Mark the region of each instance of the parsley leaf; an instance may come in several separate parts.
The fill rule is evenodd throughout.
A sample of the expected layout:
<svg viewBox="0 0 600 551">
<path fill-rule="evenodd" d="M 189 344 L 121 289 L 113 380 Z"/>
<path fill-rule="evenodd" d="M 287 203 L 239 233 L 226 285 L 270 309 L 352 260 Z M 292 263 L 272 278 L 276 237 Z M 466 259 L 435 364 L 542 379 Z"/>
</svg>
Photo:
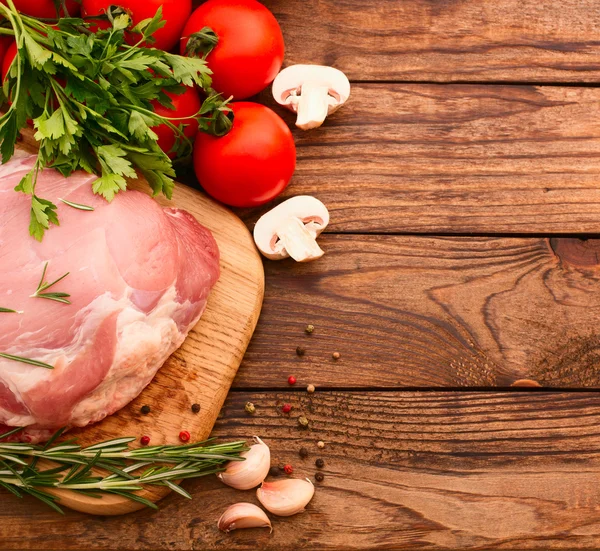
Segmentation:
<svg viewBox="0 0 600 551">
<path fill-rule="evenodd" d="M 172 195 L 175 174 L 171 159 L 157 144 L 158 134 L 152 129 L 164 123 L 176 134 L 174 151 L 180 158 L 191 153 L 191 143 L 184 133 L 185 126 L 177 118 L 159 115 L 154 110 L 154 101 L 171 108 L 173 102 L 167 93 L 182 93 L 186 86 L 200 85 L 207 97 L 196 117 L 201 130 L 217 135 L 225 133 L 231 125 L 231 111 L 224 99 L 212 92 L 210 71 L 203 59 L 183 57 L 156 49 L 130 45 L 125 42 L 126 31 L 142 34 L 139 43 L 153 43 L 153 34 L 165 25 L 160 7 L 155 15 L 132 28 L 130 15 L 112 5 L 102 17 L 109 22 L 107 29 L 79 18 L 62 18 L 55 24 L 47 23 L 18 12 L 12 3 L 0 3 L 0 27 L 13 29 L 18 52 L 0 89 L 0 100 L 5 100 L 8 106 L 6 113 L 0 115 L 0 153 L 5 163 L 13 156 L 19 132 L 32 119 L 39 149 L 36 167 L 23 177 L 15 189 L 31 197 L 30 234 L 40 241 L 51 225 L 58 225 L 57 207 L 36 192 L 37 174 L 46 167 L 53 167 L 66 177 L 80 169 L 99 176 L 92 184 L 92 190 L 110 202 L 118 192 L 127 189 L 127 178 L 137 178 L 138 172 L 145 176 L 154 194 Z"/>
<path fill-rule="evenodd" d="M 32 236 L 39 241 L 42 240 L 45 230 L 49 228 L 50 223 L 57 225 L 59 225 L 57 214 L 57 207 L 51 202 L 33 195 L 32 200 L 31 213 L 29 231 Z"/>
</svg>

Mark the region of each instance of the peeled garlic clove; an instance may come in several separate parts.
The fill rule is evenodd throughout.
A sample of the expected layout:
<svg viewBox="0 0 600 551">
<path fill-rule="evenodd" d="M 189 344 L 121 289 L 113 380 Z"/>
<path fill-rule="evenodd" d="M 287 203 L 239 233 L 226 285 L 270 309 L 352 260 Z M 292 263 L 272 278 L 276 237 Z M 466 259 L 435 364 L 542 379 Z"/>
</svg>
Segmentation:
<svg viewBox="0 0 600 551">
<path fill-rule="evenodd" d="M 223 472 L 216 475 L 226 484 L 236 489 L 245 490 L 251 489 L 262 483 L 265 479 L 268 473 L 270 466 L 270 449 L 259 437 L 254 437 L 255 444 L 251 446 L 249 450 L 240 455 L 246 460 L 242 461 L 230 461 Z"/>
<path fill-rule="evenodd" d="M 227 532 L 238 529 L 261 527 L 269 527 L 272 533 L 272 526 L 270 520 L 262 509 L 251 503 L 241 502 L 230 506 L 223 514 L 218 521 L 218 528 L 223 531 Z"/>
<path fill-rule="evenodd" d="M 262 505 L 270 512 L 278 516 L 290 516 L 302 512 L 314 495 L 314 487 L 312 483 L 309 479 L 304 480 L 300 479 L 285 479 L 280 481 L 270 482 L 264 482 L 257 490 L 257 496 Z"/>
</svg>

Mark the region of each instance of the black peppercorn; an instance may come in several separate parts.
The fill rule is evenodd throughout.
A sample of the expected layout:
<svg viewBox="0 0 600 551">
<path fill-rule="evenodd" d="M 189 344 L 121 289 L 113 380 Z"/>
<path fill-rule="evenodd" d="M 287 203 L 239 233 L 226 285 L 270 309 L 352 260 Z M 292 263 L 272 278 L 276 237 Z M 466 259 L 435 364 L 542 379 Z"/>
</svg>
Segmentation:
<svg viewBox="0 0 600 551">
<path fill-rule="evenodd" d="M 196 403 L 194 403 L 193 405 L 192 403 L 191 409 L 193 413 L 199 413 L 201 408 L 200 404 Z"/>
<path fill-rule="evenodd" d="M 302 355 L 303 357 L 305 353 L 305 349 L 299 346 L 296 349 L 296 354 L 301 357 Z"/>
<path fill-rule="evenodd" d="M 320 458 L 315 461 L 315 463 L 316 467 L 320 469 L 324 467 L 325 465 L 325 463 L 323 459 Z"/>
<path fill-rule="evenodd" d="M 319 482 L 322 482 L 324 478 L 324 474 L 320 472 L 317 472 L 315 475 L 315 480 Z"/>
<path fill-rule="evenodd" d="M 146 415 L 150 413 L 151 411 L 151 410 L 150 406 L 146 405 L 145 405 L 141 407 L 141 410 L 140 410 L 143 415 Z"/>
<path fill-rule="evenodd" d="M 309 453 L 307 449 L 304 447 L 303 447 L 299 449 L 299 453 L 300 457 L 304 458 L 308 457 Z"/>
<path fill-rule="evenodd" d="M 280 475 L 281 473 L 281 469 L 277 466 L 271 466 L 269 470 L 269 475 L 275 477 Z"/>
</svg>

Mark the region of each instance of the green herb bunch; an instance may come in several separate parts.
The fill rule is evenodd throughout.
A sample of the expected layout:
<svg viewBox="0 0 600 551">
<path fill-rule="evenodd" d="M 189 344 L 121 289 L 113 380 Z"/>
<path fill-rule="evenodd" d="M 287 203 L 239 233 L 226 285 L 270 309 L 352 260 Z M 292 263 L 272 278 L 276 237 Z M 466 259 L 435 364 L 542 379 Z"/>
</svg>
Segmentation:
<svg viewBox="0 0 600 551">
<path fill-rule="evenodd" d="M 116 494 L 155 509 L 157 505 L 137 493 L 148 486 L 165 486 L 191 500 L 190 494 L 179 486 L 178 481 L 221 472 L 228 461 L 242 461 L 241 453 L 249 449 L 244 441 L 216 444 L 210 440 L 193 444 L 170 446 L 150 446 L 131 450 L 128 445 L 136 439 L 127 437 L 110 440 L 82 448 L 74 439 L 57 442 L 64 430 L 59 430 L 45 445 L 5 442 L 1 441 L 23 429 L 17 428 L 0 436 L 0 487 L 19 497 L 27 494 L 37 498 L 58 512 L 63 512 L 58 503 L 60 499 L 46 490 L 51 489 L 63 489 L 98 498 L 108 494 Z M 49 460 L 55 466 L 40 468 L 39 460 Z"/>
<path fill-rule="evenodd" d="M 132 29 L 130 16 L 119 8 L 111 7 L 104 16 L 88 21 L 78 18 L 63 18 L 52 24 L 19 13 L 11 0 L 6 5 L 0 4 L 0 15 L 5 18 L 0 28 L 0 35 L 14 35 L 18 53 L 3 84 L 0 99 L 8 108 L 0 118 L 0 153 L 4 164 L 12 157 L 19 132 L 32 119 L 39 150 L 36 164 L 15 189 L 31 196 L 30 234 L 40 241 L 51 224 L 59 224 L 56 205 L 36 194 L 36 182 L 39 171 L 46 167 L 55 168 L 66 176 L 79 169 L 98 175 L 92 190 L 110 202 L 117 193 L 127 187 L 127 178 L 135 178 L 137 170 L 148 180 L 154 195 L 161 194 L 171 198 L 175 174 L 171 159 L 157 144 L 157 135 L 151 128 L 166 123 L 178 137 L 173 150 L 180 156 L 190 155 L 192 144 L 183 132 L 184 128 L 178 119 L 159 116 L 153 111 L 152 100 L 172 109 L 172 101 L 166 93 L 183 93 L 186 86 L 198 85 L 207 95 L 197 116 L 201 130 L 216 135 L 224 135 L 231 127 L 230 110 L 225 100 L 211 89 L 210 71 L 203 59 L 180 56 L 143 46 L 153 42 L 152 34 L 164 25 L 160 7 L 154 18 L 142 21 Z M 125 42 L 126 33 L 140 38 L 133 47 Z"/>
</svg>

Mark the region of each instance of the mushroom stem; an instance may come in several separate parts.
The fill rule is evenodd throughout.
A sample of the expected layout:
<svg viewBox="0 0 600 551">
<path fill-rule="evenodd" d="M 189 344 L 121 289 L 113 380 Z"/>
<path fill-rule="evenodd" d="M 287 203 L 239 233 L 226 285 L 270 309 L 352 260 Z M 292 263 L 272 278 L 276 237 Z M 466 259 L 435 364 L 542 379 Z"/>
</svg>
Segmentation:
<svg viewBox="0 0 600 551">
<path fill-rule="evenodd" d="M 320 258 L 324 253 L 317 243 L 314 234 L 310 232 L 301 220 L 296 217 L 291 217 L 285 221 L 282 225 L 277 228 L 276 233 L 281 242 L 282 246 L 293 259 L 299 262 Z"/>
<path fill-rule="evenodd" d="M 288 67 L 280 72 L 273 82 L 272 92 L 275 100 L 281 105 L 297 113 L 296 127 L 307 130 L 321 126 L 327 116 L 333 113 L 346 102 L 350 94 L 350 83 L 345 74 L 334 68 L 325 66 L 300 64 Z"/>
<path fill-rule="evenodd" d="M 304 130 L 316 128 L 322 125 L 329 112 L 330 106 L 329 86 L 317 85 L 307 82 L 302 87 L 301 95 L 294 99 L 296 104 L 297 117 L 296 126 Z"/>
</svg>

